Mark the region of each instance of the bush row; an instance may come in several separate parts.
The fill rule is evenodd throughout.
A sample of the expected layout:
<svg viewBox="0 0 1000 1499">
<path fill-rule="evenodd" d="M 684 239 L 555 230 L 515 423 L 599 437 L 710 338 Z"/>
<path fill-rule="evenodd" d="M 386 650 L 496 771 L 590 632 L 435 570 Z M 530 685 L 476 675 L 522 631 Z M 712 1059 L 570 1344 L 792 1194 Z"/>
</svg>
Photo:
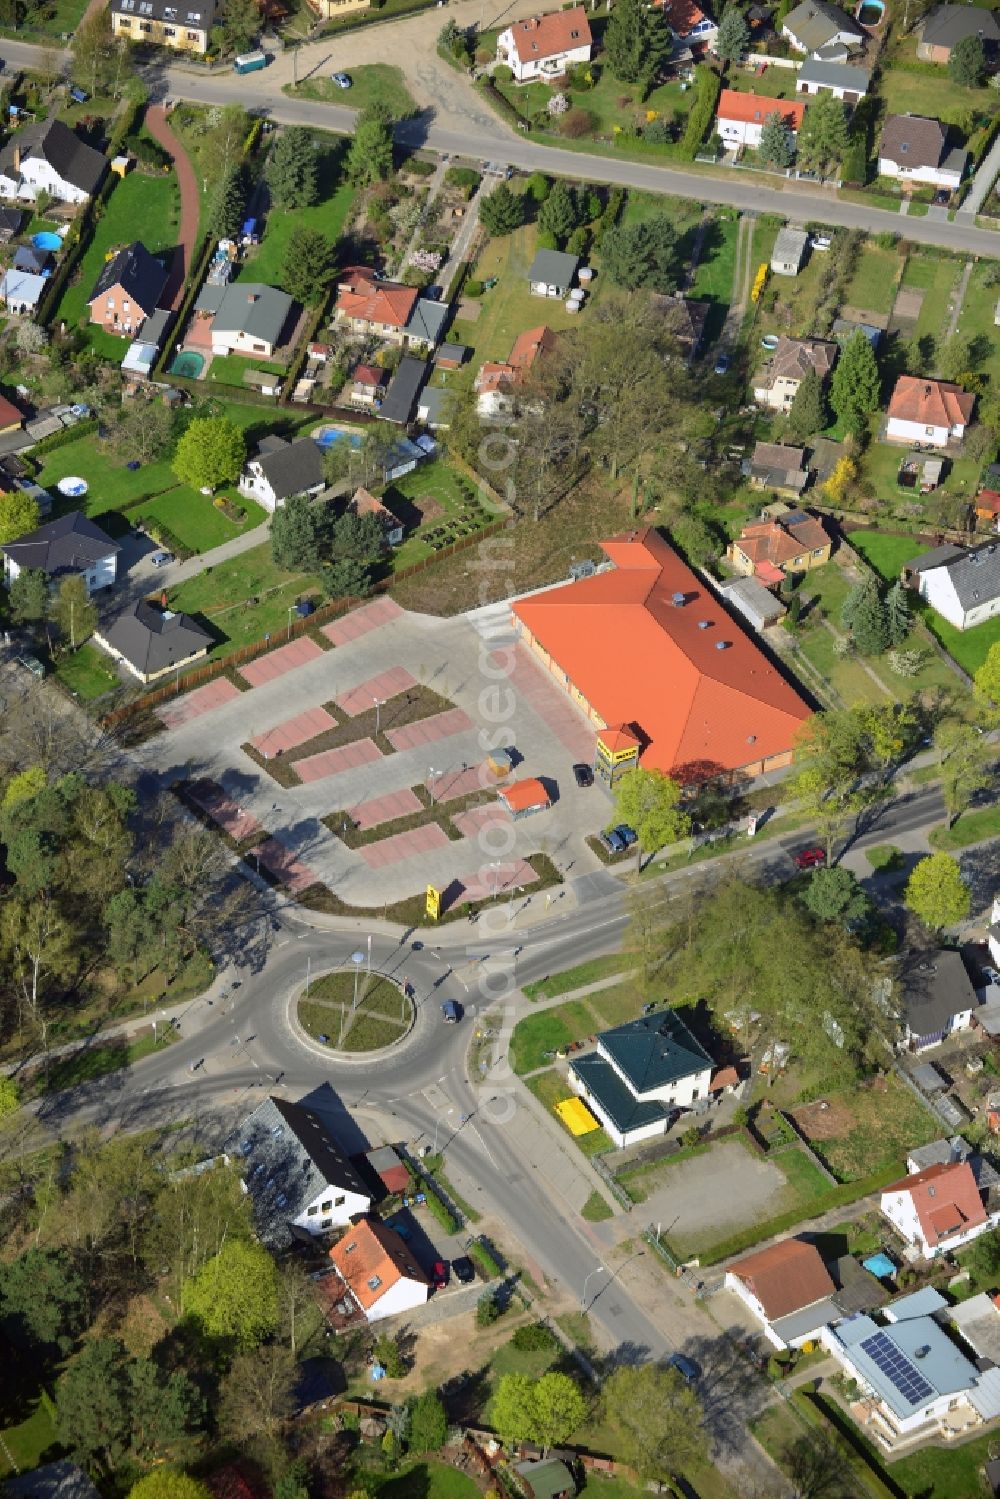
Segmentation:
<svg viewBox="0 0 1000 1499">
<path fill-rule="evenodd" d="M 698 64 L 695 70 L 695 96 L 688 118 L 681 144 L 683 152 L 693 160 L 714 118 L 721 89 L 721 79 L 707 64 Z"/>
<path fill-rule="evenodd" d="M 74 442 L 81 437 L 88 436 L 96 433 L 99 425 L 98 418 L 92 417 L 81 421 L 69 427 L 65 427 L 38 441 L 31 450 L 32 457 L 37 457 Z"/>
<path fill-rule="evenodd" d="M 480 1238 L 471 1242 L 468 1247 L 468 1254 L 487 1281 L 499 1277 L 503 1274 L 503 1267 L 495 1256 L 487 1242 Z"/>
<path fill-rule="evenodd" d="M 214 246 L 214 242 L 211 235 L 206 235 L 199 250 L 193 256 L 188 278 L 188 288 L 176 318 L 171 325 L 171 334 L 176 329 L 183 328 L 191 314 L 194 302 L 200 290 Z M 164 340 L 164 344 L 154 369 L 154 378 L 164 374 L 171 357 L 173 346 L 172 337 Z"/>
<path fill-rule="evenodd" d="M 147 517 L 137 516 L 136 521 L 141 524 L 152 539 L 161 547 L 172 552 L 178 561 L 184 561 L 196 554 L 191 549 L 183 545 L 173 531 L 161 520 L 157 517 Z"/>
<path fill-rule="evenodd" d="M 487 74 L 477 81 L 475 87 L 501 116 L 514 128 L 525 131 L 531 130 L 530 123 L 510 101 L 497 89 Z"/>
</svg>

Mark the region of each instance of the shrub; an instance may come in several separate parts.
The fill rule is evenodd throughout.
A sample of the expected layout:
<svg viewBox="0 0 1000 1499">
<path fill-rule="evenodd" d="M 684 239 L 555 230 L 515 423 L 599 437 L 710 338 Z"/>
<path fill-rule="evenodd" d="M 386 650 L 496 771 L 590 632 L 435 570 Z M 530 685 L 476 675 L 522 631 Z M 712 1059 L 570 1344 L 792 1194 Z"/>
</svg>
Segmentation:
<svg viewBox="0 0 1000 1499">
<path fill-rule="evenodd" d="M 689 113 L 682 144 L 686 154 L 693 159 L 715 115 L 721 84 L 719 77 L 705 64 L 698 64 L 695 70 L 695 98 Z"/>
<path fill-rule="evenodd" d="M 476 1324 L 480 1327 L 487 1327 L 496 1323 L 502 1315 L 503 1310 L 495 1291 L 487 1291 L 478 1299 L 476 1311 Z"/>
<path fill-rule="evenodd" d="M 482 1274 L 487 1279 L 498 1277 L 503 1273 L 502 1267 L 489 1246 L 481 1240 L 476 1240 L 468 1245 L 468 1254 Z"/>
<path fill-rule="evenodd" d="M 581 107 L 575 107 L 562 117 L 560 124 L 560 130 L 562 134 L 571 139 L 578 139 L 593 132 L 596 122 L 596 118 L 592 112 Z"/>
<path fill-rule="evenodd" d="M 464 191 L 466 198 L 470 197 L 478 186 L 481 179 L 479 173 L 472 168 L 452 167 L 445 172 L 445 182 L 449 185 L 460 189 Z"/>
<path fill-rule="evenodd" d="M 463 293 L 470 298 L 477 298 L 482 296 L 484 288 L 481 280 L 475 279 L 470 279 L 465 282 L 463 289 Z"/>
<path fill-rule="evenodd" d="M 450 1233 L 457 1233 L 462 1226 L 448 1206 L 428 1182 L 424 1182 L 423 1187 L 426 1199 L 426 1204 L 432 1214 L 446 1231 Z"/>
<path fill-rule="evenodd" d="M 416 157 L 412 157 L 407 159 L 404 165 L 407 172 L 422 177 L 426 177 L 432 175 L 436 169 L 434 163 Z"/>
<path fill-rule="evenodd" d="M 513 82 L 513 72 L 511 68 L 504 64 L 499 64 L 493 71 L 491 76 L 496 84 L 509 84 Z"/>
<path fill-rule="evenodd" d="M 582 258 L 586 256 L 588 252 L 591 238 L 590 233 L 586 226 L 579 226 L 568 238 L 566 246 L 567 252 L 574 254 Z"/>
<path fill-rule="evenodd" d="M 558 243 L 555 235 L 547 231 L 542 230 L 538 234 L 536 240 L 536 249 L 558 249 Z"/>
<path fill-rule="evenodd" d="M 557 1341 L 550 1329 L 540 1322 L 519 1327 L 514 1333 L 511 1339 L 512 1346 L 519 1351 L 529 1351 L 554 1350 L 558 1346 Z"/>
</svg>

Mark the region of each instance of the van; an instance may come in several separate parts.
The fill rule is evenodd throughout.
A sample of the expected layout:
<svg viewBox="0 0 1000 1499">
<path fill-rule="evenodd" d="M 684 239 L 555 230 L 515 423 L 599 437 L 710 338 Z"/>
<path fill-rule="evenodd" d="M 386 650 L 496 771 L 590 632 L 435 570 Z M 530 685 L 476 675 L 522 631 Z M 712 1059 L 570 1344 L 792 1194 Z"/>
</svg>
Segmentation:
<svg viewBox="0 0 1000 1499">
<path fill-rule="evenodd" d="M 259 49 L 255 51 L 237 56 L 234 62 L 234 70 L 240 75 L 263 69 L 267 66 L 270 59 L 264 51 Z"/>
<path fill-rule="evenodd" d="M 445 1023 L 458 1023 L 460 1016 L 460 1011 L 456 1002 L 451 1000 L 445 1000 L 441 1006 L 442 1016 Z"/>
</svg>

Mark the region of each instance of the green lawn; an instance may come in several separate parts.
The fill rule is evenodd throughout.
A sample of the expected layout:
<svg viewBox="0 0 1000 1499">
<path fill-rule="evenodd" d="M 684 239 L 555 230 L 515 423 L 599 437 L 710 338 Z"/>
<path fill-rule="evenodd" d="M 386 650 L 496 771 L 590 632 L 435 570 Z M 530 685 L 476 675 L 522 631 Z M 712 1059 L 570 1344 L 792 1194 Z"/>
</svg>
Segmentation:
<svg viewBox="0 0 1000 1499">
<path fill-rule="evenodd" d="M 841 1183 L 867 1178 L 903 1159 L 907 1150 L 932 1140 L 940 1130 L 934 1118 L 896 1077 L 888 1075 L 883 1091 L 861 1087 L 829 1096 L 830 1106 L 837 1111 L 835 1118 L 844 1110 L 845 1127 L 843 1132 L 830 1138 L 810 1140 L 812 1147 Z M 808 1137 L 808 1118 L 799 1122 Z"/>
<path fill-rule="evenodd" d="M 391 1044 L 405 1035 L 413 1019 L 413 1005 L 396 984 L 377 975 L 367 976 L 341 971 L 326 974 L 310 986 L 308 998 L 300 996 L 297 1006 L 298 1019 L 308 1034 L 316 1040 L 327 1037 L 325 1044 L 351 1052 L 373 1051 Z M 355 991 L 357 995 L 357 1008 L 352 1007 Z"/>
<path fill-rule="evenodd" d="M 1000 292 L 996 286 L 986 286 L 985 281 L 989 262 L 982 260 L 975 265 L 965 295 L 959 319 L 959 331 L 966 335 L 986 334 L 989 347 L 988 355 L 979 368 L 989 379 L 994 392 L 1000 385 L 1000 340 L 994 335 L 994 311 Z"/>
<path fill-rule="evenodd" d="M 936 849 L 951 850 L 961 849 L 978 842 L 997 837 L 1000 833 L 1000 807 L 993 806 L 979 809 L 962 814 L 951 829 L 937 828 L 930 833 L 930 841 Z"/>
<path fill-rule="evenodd" d="M 185 486 L 177 486 L 143 505 L 135 517 L 159 520 L 173 532 L 180 544 L 193 552 L 200 553 L 234 539 L 266 521 L 266 512 L 255 502 L 240 494 L 235 486 L 227 486 L 222 492 L 246 513 L 246 518 L 242 524 L 236 524 L 214 505 L 212 496 L 205 496 Z"/>
<path fill-rule="evenodd" d="M 496 518 L 493 514 L 479 509 L 478 499 L 469 497 L 469 489 L 475 490 L 471 480 L 466 480 L 442 459 L 436 459 L 393 481 L 383 496 L 386 505 L 404 521 L 416 515 L 414 508 L 429 500 L 435 508 L 428 520 L 409 532 L 400 546 L 394 549 L 392 556 L 393 567 L 397 570 L 433 554 L 427 533 L 453 521 L 479 529 Z M 442 540 L 458 539 L 459 532 L 455 530 Z"/>
<path fill-rule="evenodd" d="M 3 1428 L 0 1432 L 0 1479 L 14 1476 L 7 1454 L 22 1473 L 36 1468 L 44 1460 L 50 1460 L 59 1455 L 60 1449 L 57 1442 L 53 1405 L 48 1396 L 43 1394 L 36 1402 L 30 1414 L 18 1424 Z"/>
<path fill-rule="evenodd" d="M 565 1129 L 559 1116 L 554 1114 L 555 1105 L 575 1095 L 563 1076 L 556 1068 L 534 1074 L 525 1084 L 546 1109 L 550 1110 L 561 1128 Z M 572 1136 L 567 1129 L 565 1134 L 588 1156 L 601 1153 L 612 1148 L 612 1142 L 603 1129 L 599 1128 L 581 1136 Z"/>
<path fill-rule="evenodd" d="M 873 483 L 878 498 L 894 508 L 909 504 L 939 505 L 946 496 L 961 504 L 972 498 L 977 489 L 980 464 L 966 458 L 949 459 L 944 481 L 932 495 L 923 497 L 913 491 L 900 488 L 897 482 L 899 467 L 908 450 L 903 444 L 874 441 L 868 446 L 861 460 L 862 475 Z M 920 550 L 919 544 L 911 556 Z"/>
<path fill-rule="evenodd" d="M 170 607 L 199 616 L 222 637 L 211 654 L 219 655 L 236 646 L 260 639 L 265 632 L 275 635 L 288 624 L 288 607 L 305 594 L 316 593 L 319 581 L 306 575 L 289 573 L 277 568 L 272 561 L 270 543 L 259 546 L 208 570 L 169 592 Z M 247 602 L 252 596 L 258 598 L 256 606 Z"/>
<path fill-rule="evenodd" d="M 707 227 L 704 251 L 696 269 L 691 297 L 709 302 L 712 308 L 706 333 L 708 340 L 715 338 L 721 331 L 725 316 L 733 299 L 736 243 L 738 232 L 738 221 L 735 216 L 715 217 Z"/>
<path fill-rule="evenodd" d="M 896 285 L 901 264 L 901 258 L 896 250 L 884 250 L 869 242 L 863 246 L 855 273 L 848 286 L 844 299 L 845 304 L 856 309 L 882 314 L 890 314 L 896 293 Z"/>
<path fill-rule="evenodd" d="M 85 701 L 93 700 L 120 686 L 120 679 L 109 659 L 96 645 L 86 642 L 75 653 L 62 655 L 56 664 L 55 673 L 62 683 L 76 696 Z"/>
<path fill-rule="evenodd" d="M 479 1499 L 480 1491 L 469 1477 L 453 1468 L 433 1461 L 426 1460 L 409 1465 L 396 1474 L 382 1479 L 374 1491 L 378 1499 Z"/>
<path fill-rule="evenodd" d="M 236 388 L 245 388 L 244 379 L 245 372 L 251 369 L 274 374 L 283 374 L 287 366 L 273 361 L 265 361 L 254 358 L 231 354 L 213 356 L 207 377 L 208 381 Z"/>
<path fill-rule="evenodd" d="M 887 581 L 894 582 L 899 578 L 903 566 L 920 553 L 921 545 L 914 537 L 888 534 L 875 531 L 857 531 L 850 534 L 849 539 L 851 546 L 868 561 L 873 568 Z"/>
<path fill-rule="evenodd" d="M 946 1449 L 928 1446 L 910 1456 L 885 1465 L 890 1478 L 910 1499 L 925 1499 L 928 1495 L 936 1499 L 976 1499 L 990 1493 L 981 1472 L 997 1439 L 993 1435 L 950 1446 Z"/>
<path fill-rule="evenodd" d="M 155 1040 L 152 1029 L 131 1041 L 124 1037 L 82 1046 L 78 1050 L 56 1060 L 47 1071 L 39 1071 L 33 1087 L 34 1095 L 58 1092 L 104 1076 L 133 1064 L 173 1041 L 176 1033 L 168 1027 L 161 1027 Z"/>
<path fill-rule="evenodd" d="M 957 86 L 949 76 L 946 66 L 937 67 L 933 74 L 916 74 L 889 66 L 882 72 L 879 83 L 879 93 L 885 105 L 885 113 L 907 113 L 937 118 L 949 124 L 961 124 L 969 114 L 992 114 L 996 106 L 996 96 L 989 88 L 969 89 Z"/>
<path fill-rule="evenodd" d="M 626 970 L 628 966 L 627 955 L 616 953 L 592 959 L 544 979 L 523 986 L 523 993 L 531 1000 L 553 998 Z"/>
<path fill-rule="evenodd" d="M 940 343 L 944 336 L 949 316 L 948 305 L 961 270 L 958 260 L 939 259 L 933 261 L 924 256 L 924 264 L 929 267 L 929 271 L 920 270 L 917 281 L 908 281 L 905 272 L 903 285 L 926 286 L 926 292 L 912 337 L 919 338 L 929 334 Z M 912 256 L 906 268 L 908 272 L 913 261 Z"/>
<path fill-rule="evenodd" d="M 139 238 L 153 254 L 170 249 L 175 245 L 179 216 L 179 198 L 175 174 L 148 176 L 133 171 L 112 190 L 103 214 L 96 226 L 92 240 L 60 302 L 56 318 L 74 327 L 87 312 L 87 303 L 109 252 Z M 117 351 L 119 363 L 129 342 L 94 328 L 91 341 L 103 354 Z"/>
<path fill-rule="evenodd" d="M 652 217 L 667 215 L 673 222 L 679 236 L 692 233 L 701 218 L 701 205 L 691 199 L 632 190 L 628 194 L 620 222 L 626 224 L 638 223 Z"/>
<path fill-rule="evenodd" d="M 677 80 L 657 87 L 643 100 L 636 85 L 624 84 L 612 75 L 609 68 L 599 69 L 596 86 L 583 90 L 564 90 L 572 105 L 586 110 L 594 117 L 593 135 L 611 137 L 615 132 L 615 125 L 627 130 L 632 125 L 645 125 L 648 111 L 655 111 L 669 120 L 678 112 L 686 118 L 693 100 L 693 90 L 683 90 Z M 519 85 L 495 80 L 500 92 L 508 98 L 520 112 L 530 118 L 538 111 L 544 109 L 553 92 L 544 82 Z M 590 16 L 591 26 L 598 33 L 601 29 L 601 18 Z M 559 135 L 558 129 L 543 132 Z M 570 146 L 581 143 L 566 141 Z"/>
<path fill-rule="evenodd" d="M 925 616 L 926 624 L 948 652 L 966 672 L 973 676 L 985 660 L 991 646 L 1000 641 L 1000 618 L 995 618 L 966 631 L 960 631 L 934 611 L 927 610 Z"/>
<path fill-rule="evenodd" d="M 330 76 L 315 75 L 301 82 L 296 88 L 287 84 L 283 91 L 291 96 L 345 105 L 360 111 L 377 102 L 383 104 L 395 119 L 404 119 L 416 112 L 416 104 L 406 85 L 403 72 L 399 67 L 383 63 L 354 67 L 348 72 L 353 84 L 350 90 L 343 90 L 333 82 Z"/>
<path fill-rule="evenodd" d="M 319 201 L 314 205 L 289 212 L 274 208 L 266 215 L 262 243 L 241 263 L 236 279 L 280 286 L 289 238 L 296 228 L 306 227 L 320 231 L 333 244 L 339 239 L 353 202 L 354 189 L 341 181 L 345 144 L 336 138 L 317 132 L 315 136 L 319 174 Z"/>
<path fill-rule="evenodd" d="M 510 1050 L 511 1062 L 515 1072 L 521 1074 L 543 1067 L 552 1060 L 544 1054 L 565 1048 L 567 1044 L 593 1032 L 594 1019 L 587 1005 L 580 1001 L 570 1001 L 553 1009 L 525 1017 L 516 1024 L 512 1037 Z"/>
</svg>

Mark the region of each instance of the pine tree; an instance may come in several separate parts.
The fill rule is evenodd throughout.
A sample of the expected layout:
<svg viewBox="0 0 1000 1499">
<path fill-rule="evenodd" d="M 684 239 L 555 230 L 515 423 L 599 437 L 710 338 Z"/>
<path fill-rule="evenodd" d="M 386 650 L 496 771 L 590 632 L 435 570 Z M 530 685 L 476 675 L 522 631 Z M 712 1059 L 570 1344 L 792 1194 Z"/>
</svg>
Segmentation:
<svg viewBox="0 0 1000 1499">
<path fill-rule="evenodd" d="M 479 212 L 479 219 L 485 230 L 493 237 L 507 236 L 524 223 L 524 200 L 522 196 L 513 192 L 505 182 L 501 182 L 489 195 L 482 200 Z"/>
<path fill-rule="evenodd" d="M 643 72 L 643 43 L 644 39 L 643 12 L 641 0 L 617 0 L 608 20 L 604 35 L 604 60 L 612 75 L 621 82 L 632 83 L 638 82 Z"/>
<path fill-rule="evenodd" d="M 721 18 L 714 50 L 717 56 L 724 61 L 733 62 L 741 60 L 746 54 L 750 41 L 750 32 L 744 14 L 733 5 L 729 5 Z"/>
<path fill-rule="evenodd" d="M 213 238 L 235 238 L 238 234 L 243 221 L 247 197 L 246 173 L 242 165 L 235 165 L 223 174 L 216 188 L 209 215 L 209 231 Z"/>
<path fill-rule="evenodd" d="M 393 163 L 392 119 L 387 108 L 377 101 L 369 106 L 358 116 L 353 141 L 347 158 L 346 173 L 348 181 L 354 185 L 365 185 L 384 180 L 391 174 Z"/>
<path fill-rule="evenodd" d="M 803 378 L 795 394 L 787 419 L 787 432 L 801 442 L 826 427 L 828 414 L 823 389 L 817 373 L 814 369 L 810 369 Z"/>
<path fill-rule="evenodd" d="M 951 78 L 955 83 L 968 88 L 974 87 L 980 84 L 986 71 L 987 64 L 984 43 L 978 35 L 970 35 L 960 39 L 952 49 L 948 61 L 948 71 Z"/>
<path fill-rule="evenodd" d="M 538 222 L 540 229 L 550 234 L 560 243 L 564 243 L 579 223 L 579 209 L 573 190 L 562 180 L 556 182 L 545 202 L 541 206 L 538 216 Z"/>
<path fill-rule="evenodd" d="M 638 223 L 617 225 L 604 234 L 601 247 L 604 269 L 610 280 L 626 290 L 648 287 L 658 291 L 670 291 L 677 283 L 677 239 L 675 225 L 664 215 L 659 215 Z"/>
<path fill-rule="evenodd" d="M 299 209 L 315 204 L 318 196 L 318 174 L 316 145 L 311 132 L 303 127 L 290 127 L 279 134 L 268 158 L 265 174 L 274 204 L 281 208 Z"/>
<path fill-rule="evenodd" d="M 766 116 L 761 133 L 758 155 L 762 163 L 782 169 L 788 167 L 794 158 L 795 150 L 790 133 L 780 112 L 775 110 Z"/>
<path fill-rule="evenodd" d="M 847 430 L 857 437 L 863 436 L 867 428 L 868 418 L 880 405 L 880 377 L 874 352 L 868 338 L 861 330 L 857 330 L 842 348 L 831 382 L 831 404 Z"/>
<path fill-rule="evenodd" d="M 797 157 L 799 166 L 825 174 L 830 165 L 841 159 L 848 147 L 848 134 L 846 113 L 843 105 L 831 94 L 823 93 L 808 104 L 797 137 Z"/>
<path fill-rule="evenodd" d="M 291 497 L 275 509 L 271 526 L 271 542 L 272 560 L 276 566 L 290 572 L 314 572 L 319 568 L 317 513 L 308 495 L 298 495 Z"/>
<path fill-rule="evenodd" d="M 882 655 L 889 646 L 890 636 L 886 606 L 883 600 L 878 582 L 874 575 L 870 574 L 853 589 L 845 601 L 842 612 L 842 622 L 851 633 L 858 651 L 864 655 Z"/>
<path fill-rule="evenodd" d="M 300 224 L 289 237 L 281 274 L 281 285 L 294 300 L 304 305 L 314 305 L 321 300 L 333 275 L 335 263 L 335 248 L 320 231 Z"/>
<path fill-rule="evenodd" d="M 906 591 L 897 579 L 888 592 L 885 599 L 885 611 L 890 647 L 897 647 L 906 639 L 912 628 L 912 615 Z"/>
</svg>

